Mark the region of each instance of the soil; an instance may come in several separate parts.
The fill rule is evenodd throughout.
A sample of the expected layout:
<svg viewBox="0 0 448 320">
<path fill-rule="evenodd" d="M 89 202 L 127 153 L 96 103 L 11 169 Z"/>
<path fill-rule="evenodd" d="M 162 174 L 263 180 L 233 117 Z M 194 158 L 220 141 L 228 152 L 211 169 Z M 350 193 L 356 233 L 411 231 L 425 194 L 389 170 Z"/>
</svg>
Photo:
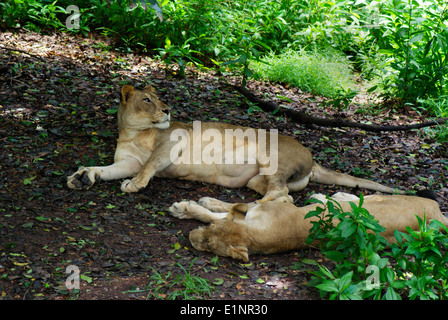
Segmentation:
<svg viewBox="0 0 448 320">
<path fill-rule="evenodd" d="M 316 290 L 307 286 L 312 267 L 303 263 L 304 258 L 325 262 L 318 250 L 312 248 L 274 255 L 252 255 L 249 264 L 195 250 L 188 240 L 189 231 L 203 224 L 197 221 L 179 220 L 169 215 L 168 208 L 173 202 L 209 196 L 232 202 L 249 202 L 261 197 L 247 188 L 231 189 L 197 182 L 154 178 L 144 190 L 135 194 L 125 194 L 120 191 L 121 181 L 100 182 L 88 190 L 76 191 L 66 188 L 66 177 L 82 165 L 106 165 L 112 163 L 117 134 L 116 117 L 120 88 L 124 83 L 142 87 L 149 83 L 155 86 L 160 99 L 172 107 L 172 119 L 183 121 L 222 121 L 255 128 L 278 129 L 279 133 L 294 137 L 312 151 L 318 162 L 327 167 L 407 190 L 431 189 L 437 191 L 443 212 L 447 213 L 448 148 L 427 137 L 423 130 L 374 134 L 354 129 L 347 130 L 298 125 L 284 118 L 261 112 L 225 84 L 237 80 L 231 76 L 190 68 L 185 79 L 177 79 L 175 67 L 168 70 L 163 63 L 141 54 L 112 51 L 106 38 L 88 39 L 60 33 L 40 34 L 20 30 L 0 34 L 0 299 L 10 300 L 35 299 L 121 299 L 125 300 L 170 299 L 176 294 L 178 299 L 195 298 L 211 300 L 302 300 L 321 299 Z M 248 88 L 260 96 L 286 106 L 324 117 L 343 116 L 352 120 L 388 124 L 403 124 L 423 121 L 424 117 L 411 110 L 373 107 L 374 112 L 359 112 L 368 102 L 359 101 L 340 113 L 324 105 L 325 99 L 286 85 L 249 81 Z M 305 190 L 292 194 L 297 205 L 303 205 L 309 193 L 332 193 L 340 191 L 367 194 L 371 191 L 311 184 Z M 214 289 L 209 292 L 183 294 L 185 288 L 181 280 L 190 277 L 208 279 Z M 75 266 L 81 273 L 80 290 L 66 287 L 66 280 L 72 280 L 69 266 Z"/>
</svg>

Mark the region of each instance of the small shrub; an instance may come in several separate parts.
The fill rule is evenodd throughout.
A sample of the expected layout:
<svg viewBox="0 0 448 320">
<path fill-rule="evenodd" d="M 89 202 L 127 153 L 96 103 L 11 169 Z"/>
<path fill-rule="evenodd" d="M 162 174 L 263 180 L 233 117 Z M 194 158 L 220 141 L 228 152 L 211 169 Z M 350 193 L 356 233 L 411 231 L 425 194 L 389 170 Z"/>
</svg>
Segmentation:
<svg viewBox="0 0 448 320">
<path fill-rule="evenodd" d="M 389 244 L 380 234 L 384 229 L 366 209 L 362 208 L 363 198 L 361 194 L 359 205 L 350 203 L 352 211 L 346 213 L 337 202 L 329 198 L 327 204 L 312 211 L 307 214 L 306 218 L 318 217 L 318 221 L 313 221 L 307 243 L 318 241 L 322 254 L 331 260 L 332 268 L 320 265 L 314 261 L 304 261 L 318 266 L 318 271 L 312 271 L 312 278 L 308 285 L 318 289 L 322 297 L 334 300 L 338 299 L 345 300 L 373 299 L 398 300 L 403 298 L 414 299 L 448 299 L 448 237 L 440 231 L 448 232 L 448 228 L 438 221 L 433 220 L 429 223 L 418 217 L 419 231 L 414 231 L 407 227 L 407 233 L 395 231 L 396 243 Z M 333 223 L 337 219 L 340 223 Z"/>
<path fill-rule="evenodd" d="M 153 270 L 153 274 L 150 278 L 150 283 L 145 287 L 139 289 L 135 288 L 125 292 L 128 293 L 139 293 L 148 292 L 147 299 L 178 300 L 197 300 L 202 299 L 206 296 L 210 297 L 215 288 L 211 285 L 209 281 L 196 275 L 191 275 L 191 270 L 194 260 L 191 263 L 188 271 L 179 263 L 175 264 L 184 272 L 178 275 L 173 275 L 171 271 L 166 274 L 161 273 L 154 269 Z"/>
</svg>

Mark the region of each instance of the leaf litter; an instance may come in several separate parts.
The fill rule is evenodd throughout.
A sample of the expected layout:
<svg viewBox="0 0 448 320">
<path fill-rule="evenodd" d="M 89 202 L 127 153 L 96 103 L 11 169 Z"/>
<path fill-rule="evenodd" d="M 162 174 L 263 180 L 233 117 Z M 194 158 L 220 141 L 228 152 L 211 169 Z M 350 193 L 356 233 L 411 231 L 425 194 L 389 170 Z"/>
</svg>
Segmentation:
<svg viewBox="0 0 448 320">
<path fill-rule="evenodd" d="M 19 49 L 21 51 L 0 50 L 0 299 L 143 299 L 166 298 L 171 292 L 167 291 L 151 294 L 135 288 L 146 288 L 156 277 L 181 276 L 185 270 L 208 281 L 216 289 L 203 299 L 319 299 L 317 292 L 306 286 L 309 267 L 301 263 L 302 259 L 322 260 L 320 253 L 313 249 L 303 250 L 267 256 L 254 254 L 249 265 L 195 250 L 188 241 L 189 232 L 202 224 L 196 221 L 178 220 L 169 215 L 168 208 L 173 202 L 209 196 L 232 202 L 256 200 L 259 196 L 247 188 L 231 189 L 196 182 L 154 178 L 146 189 L 136 194 L 122 194 L 119 181 L 102 182 L 85 191 L 72 191 L 65 186 L 66 176 L 72 173 L 81 165 L 104 165 L 112 163 L 117 134 L 116 117 L 120 89 L 123 84 L 143 86 L 150 82 L 155 86 L 161 99 L 172 107 L 173 118 L 182 121 L 221 121 L 268 130 L 274 128 L 299 140 L 314 153 L 316 159 L 325 166 L 406 189 L 432 188 L 443 200 L 442 211 L 447 214 L 448 174 L 447 147 L 426 139 L 419 132 L 371 134 L 360 131 L 300 126 L 280 117 L 259 112 L 244 99 L 225 85 L 225 81 L 232 81 L 210 71 L 191 70 L 186 79 L 179 79 L 166 72 L 163 64 L 146 56 L 104 50 L 107 39 L 94 40 L 58 33 L 45 35 L 29 32 L 5 32 L 0 35 L 0 46 Z M 284 85 L 250 81 L 249 89 L 280 104 L 321 115 L 331 115 L 336 112 L 319 104 L 322 99 Z M 345 115 L 359 121 L 406 122 L 419 116 L 405 111 L 392 115 L 390 111 L 376 116 L 355 114 L 352 105 Z M 368 194 L 368 191 L 312 184 L 301 192 L 292 194 L 297 205 L 302 205 L 311 192 L 331 193 L 341 191 Z M 76 265 L 80 271 L 80 290 L 68 290 L 65 284 L 67 266 Z"/>
</svg>

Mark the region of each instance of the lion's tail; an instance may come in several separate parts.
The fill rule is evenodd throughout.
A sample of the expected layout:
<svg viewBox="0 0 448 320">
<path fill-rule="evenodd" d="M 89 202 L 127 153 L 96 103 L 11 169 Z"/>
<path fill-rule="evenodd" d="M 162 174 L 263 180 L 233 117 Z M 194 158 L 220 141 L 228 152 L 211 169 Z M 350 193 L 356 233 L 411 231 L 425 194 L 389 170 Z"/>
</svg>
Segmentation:
<svg viewBox="0 0 448 320">
<path fill-rule="evenodd" d="M 365 179 L 355 177 L 327 169 L 315 163 L 312 170 L 313 172 L 312 176 L 310 180 L 316 182 L 324 184 L 333 184 L 341 186 L 353 187 L 353 188 L 357 187 L 361 188 L 393 194 L 393 193 L 404 194 L 404 191 L 393 188 L 388 187 L 373 181 Z"/>
</svg>

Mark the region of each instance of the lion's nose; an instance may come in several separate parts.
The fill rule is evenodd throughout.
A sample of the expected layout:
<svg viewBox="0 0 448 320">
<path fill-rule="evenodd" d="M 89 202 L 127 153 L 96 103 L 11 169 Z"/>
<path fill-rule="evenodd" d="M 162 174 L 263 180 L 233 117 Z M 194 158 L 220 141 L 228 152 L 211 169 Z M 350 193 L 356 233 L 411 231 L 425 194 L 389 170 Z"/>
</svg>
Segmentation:
<svg viewBox="0 0 448 320">
<path fill-rule="evenodd" d="M 171 108 L 167 105 L 165 105 L 162 109 L 161 111 L 166 114 L 168 115 L 170 114 L 170 110 Z"/>
</svg>

